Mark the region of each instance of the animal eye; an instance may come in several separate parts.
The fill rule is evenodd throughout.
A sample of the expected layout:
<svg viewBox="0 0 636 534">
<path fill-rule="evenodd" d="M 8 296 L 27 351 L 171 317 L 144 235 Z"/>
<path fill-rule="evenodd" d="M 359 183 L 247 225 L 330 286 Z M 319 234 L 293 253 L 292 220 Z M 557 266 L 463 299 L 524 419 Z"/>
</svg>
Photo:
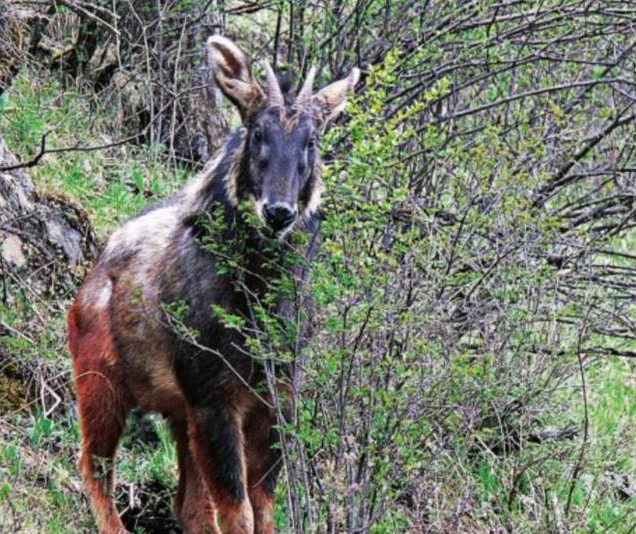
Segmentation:
<svg viewBox="0 0 636 534">
<path fill-rule="evenodd" d="M 258 142 L 262 141 L 263 136 L 261 131 L 257 129 L 257 130 L 254 131 L 253 136 L 254 141 Z"/>
<path fill-rule="evenodd" d="M 311 138 L 307 143 L 307 149 L 312 150 L 315 148 L 316 144 L 316 140 L 313 138 Z"/>
</svg>

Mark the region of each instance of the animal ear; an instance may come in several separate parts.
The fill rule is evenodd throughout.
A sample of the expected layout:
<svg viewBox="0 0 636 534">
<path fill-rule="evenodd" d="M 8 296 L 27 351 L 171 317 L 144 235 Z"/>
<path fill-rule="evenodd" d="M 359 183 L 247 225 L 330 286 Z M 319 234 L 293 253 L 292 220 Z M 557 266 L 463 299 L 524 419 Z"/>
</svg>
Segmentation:
<svg viewBox="0 0 636 534">
<path fill-rule="evenodd" d="M 264 99 L 264 92 L 252 76 L 250 64 L 245 55 L 232 41 L 219 35 L 213 35 L 207 39 L 207 58 L 210 69 L 214 76 L 216 82 L 221 90 L 238 108 L 244 120 L 259 109 Z"/>
<path fill-rule="evenodd" d="M 311 108 L 314 115 L 321 124 L 326 124 L 334 120 L 345 108 L 348 95 L 352 92 L 359 79 L 360 73 L 359 68 L 354 68 L 347 77 L 331 84 L 327 86 L 311 97 Z"/>
</svg>

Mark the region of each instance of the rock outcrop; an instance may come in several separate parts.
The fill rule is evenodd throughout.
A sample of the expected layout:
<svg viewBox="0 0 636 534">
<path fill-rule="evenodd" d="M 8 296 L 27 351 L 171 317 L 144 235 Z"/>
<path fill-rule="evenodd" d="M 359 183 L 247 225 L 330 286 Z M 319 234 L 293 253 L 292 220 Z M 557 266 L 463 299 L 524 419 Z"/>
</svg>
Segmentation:
<svg viewBox="0 0 636 534">
<path fill-rule="evenodd" d="M 17 290 L 24 289 L 43 297 L 60 293 L 73 287 L 78 278 L 84 275 L 88 266 L 97 254 L 97 242 L 87 215 L 83 210 L 66 197 L 38 192 L 24 168 L 5 171 L 0 170 L 0 302 L 10 303 Z M 9 150 L 0 135 L 0 168 L 19 164 L 16 158 Z"/>
</svg>

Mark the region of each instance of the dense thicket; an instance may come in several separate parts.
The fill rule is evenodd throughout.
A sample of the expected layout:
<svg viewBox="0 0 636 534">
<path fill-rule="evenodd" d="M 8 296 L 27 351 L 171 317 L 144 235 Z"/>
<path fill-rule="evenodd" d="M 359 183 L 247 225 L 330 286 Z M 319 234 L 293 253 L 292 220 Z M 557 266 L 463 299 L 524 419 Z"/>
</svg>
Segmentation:
<svg viewBox="0 0 636 534">
<path fill-rule="evenodd" d="M 313 278 L 316 337 L 301 355 L 293 420 L 284 425 L 285 479 L 282 532 L 629 532 L 633 530 L 633 433 L 620 426 L 601 433 L 592 423 L 608 392 L 597 386 L 616 363 L 636 356 L 636 261 L 635 48 L 636 6 L 631 2 L 555 0 L 540 2 L 413 1 L 237 2 L 116 2 L 50 1 L 29 12 L 17 1 L 15 9 L 26 23 L 23 51 L 65 81 L 86 86 L 101 107 L 119 106 L 114 138 L 163 146 L 166 160 L 205 160 L 230 120 L 200 67 L 202 40 L 216 30 L 234 38 L 255 57 L 265 56 L 302 78 L 312 63 L 319 67 L 320 82 L 343 76 L 355 64 L 363 69 L 363 81 L 346 126 L 334 128 L 322 142 L 327 161 L 322 250 Z M 286 358 L 271 332 L 265 332 L 259 357 Z"/>
</svg>

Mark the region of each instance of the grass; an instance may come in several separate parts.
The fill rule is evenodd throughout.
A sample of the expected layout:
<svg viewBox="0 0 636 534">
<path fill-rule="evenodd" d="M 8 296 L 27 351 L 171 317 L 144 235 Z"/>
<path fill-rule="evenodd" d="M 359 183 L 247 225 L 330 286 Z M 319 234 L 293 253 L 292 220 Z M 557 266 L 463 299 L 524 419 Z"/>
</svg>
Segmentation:
<svg viewBox="0 0 636 534">
<path fill-rule="evenodd" d="M 589 434 L 581 457 L 582 433 L 576 440 L 526 444 L 526 450 L 504 458 L 485 452 L 478 461 L 466 464 L 460 479 L 474 481 L 473 492 L 479 500 L 479 508 L 485 516 L 495 514 L 498 521 L 514 526 L 514 533 L 537 532 L 537 524 L 542 524 L 556 532 L 564 525 L 569 526 L 567 532 L 628 534 L 636 529 L 636 500 L 633 496 L 636 450 L 636 389 L 634 385 L 636 373 L 632 362 L 617 359 L 591 364 L 586 371 Z M 560 401 L 565 408 L 557 421 L 551 421 L 560 428 L 573 426 L 581 429 L 585 411 L 579 377 L 575 377 L 562 390 Z M 572 492 L 570 511 L 566 513 L 567 503 Z M 537 506 L 537 500 L 546 504 L 544 508 Z M 542 516 L 532 518 L 539 510 Z M 576 468 L 580 457 L 580 468 Z"/>
<path fill-rule="evenodd" d="M 80 491 L 80 482 L 75 468 L 74 453 L 77 447 L 76 431 L 37 413 L 30 417 L 16 416 L 12 418 L 13 436 L 0 434 L 0 478 L 3 482 L 0 489 L 0 525 L 14 532 L 37 533 L 76 533 L 93 531 L 93 522 Z"/>
</svg>

